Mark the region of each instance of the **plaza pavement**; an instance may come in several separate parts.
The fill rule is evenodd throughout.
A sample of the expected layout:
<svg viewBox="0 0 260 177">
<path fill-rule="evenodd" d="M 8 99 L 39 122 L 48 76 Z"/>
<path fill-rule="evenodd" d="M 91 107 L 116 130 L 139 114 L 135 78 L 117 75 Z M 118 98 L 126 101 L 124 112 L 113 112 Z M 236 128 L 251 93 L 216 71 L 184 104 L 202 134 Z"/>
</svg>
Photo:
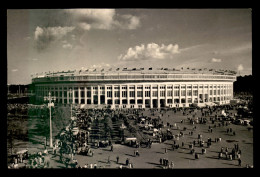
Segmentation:
<svg viewBox="0 0 260 177">
<path fill-rule="evenodd" d="M 110 152 L 110 147 L 104 148 L 94 149 L 94 156 L 92 157 L 80 155 L 75 155 L 75 159 L 77 159 L 80 166 L 82 167 L 86 164 L 96 163 L 98 168 L 117 168 L 121 165 L 125 166 L 126 159 L 129 158 L 134 168 L 148 168 L 152 169 L 154 168 L 161 169 L 162 167 L 159 162 L 160 158 L 165 158 L 169 160 L 169 164 L 172 160 L 174 163 L 174 168 L 239 168 L 237 159 L 235 160 L 218 159 L 218 152 L 220 152 L 221 147 L 228 147 L 230 153 L 235 143 L 238 143 L 242 152 L 241 157 L 242 163 L 242 167 L 246 167 L 246 164 L 253 165 L 253 132 L 247 130 L 247 126 L 230 124 L 231 125 L 213 128 L 213 133 L 209 133 L 208 130 L 209 124 L 212 128 L 213 126 L 210 121 L 206 125 L 202 124 L 194 124 L 197 129 L 193 132 L 193 136 L 189 135 L 189 131 L 191 131 L 193 126 L 187 121 L 181 124 L 181 120 L 187 120 L 187 115 L 183 116 L 181 112 L 174 113 L 173 111 L 169 111 L 166 113 L 162 113 L 161 117 L 165 125 L 168 121 L 172 126 L 175 122 L 181 129 L 173 128 L 173 134 L 177 134 L 181 131 L 184 132 L 184 137 L 181 137 L 177 142 L 180 146 L 178 150 L 172 150 L 173 140 L 168 140 L 162 143 L 153 143 L 151 148 L 138 148 L 140 156 L 135 157 L 134 152 L 135 148 L 130 147 L 118 144 L 114 144 L 114 151 Z M 217 143 L 213 142 L 210 148 L 206 148 L 207 152 L 203 156 L 201 153 L 201 147 L 195 146 L 195 152 L 199 152 L 199 159 L 195 160 L 194 155 L 191 154 L 188 146 L 190 142 L 197 141 L 198 133 L 203 135 L 202 139 L 206 142 L 209 136 L 214 142 L 215 138 L 221 137 L 222 141 Z M 51 160 L 50 167 L 53 168 L 65 168 L 65 165 L 58 161 L 59 156 L 54 156 L 50 154 Z M 43 145 L 31 144 L 29 150 L 36 152 L 43 151 Z M 226 134 L 226 128 L 232 128 L 236 133 L 236 135 Z M 150 110 L 143 111 L 144 115 L 150 116 Z M 119 164 L 116 163 L 116 157 L 119 156 Z M 197 117 L 201 115 L 200 111 L 197 111 Z M 183 127 L 187 127 L 187 131 L 182 131 Z M 168 148 L 168 152 L 164 153 L 164 148 Z M 108 163 L 108 156 L 110 156 L 110 163 Z M 181 147 L 182 142 L 184 142 L 184 147 Z M 155 116 L 159 116 L 158 112 Z M 51 150 L 48 151 L 51 153 Z M 206 146 L 205 142 L 204 146 Z"/>
</svg>

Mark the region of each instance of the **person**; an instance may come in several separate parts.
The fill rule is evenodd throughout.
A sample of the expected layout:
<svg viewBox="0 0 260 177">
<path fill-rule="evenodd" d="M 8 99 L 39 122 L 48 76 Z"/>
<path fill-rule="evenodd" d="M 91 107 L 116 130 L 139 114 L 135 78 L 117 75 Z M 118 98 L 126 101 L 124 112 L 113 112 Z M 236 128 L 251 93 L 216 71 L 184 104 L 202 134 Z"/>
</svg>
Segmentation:
<svg viewBox="0 0 260 177">
<path fill-rule="evenodd" d="M 111 150 L 113 153 L 113 145 L 111 145 Z"/>
<path fill-rule="evenodd" d="M 14 167 L 13 165 L 14 169 L 18 169 L 18 163 L 16 163 L 15 165 L 14 163 Z"/>
<path fill-rule="evenodd" d="M 117 165 L 119 162 L 119 156 L 116 157 L 117 161 Z"/>
<path fill-rule="evenodd" d="M 97 169 L 97 165 L 98 164 L 94 163 L 94 169 Z"/>
<path fill-rule="evenodd" d="M 241 157 L 239 153 L 238 152 L 237 156 L 239 160 L 240 158 Z"/>
<path fill-rule="evenodd" d="M 195 159 L 199 159 L 199 156 L 196 152 L 195 155 Z"/>
<path fill-rule="evenodd" d="M 88 164 L 87 166 L 85 163 L 84 168 L 88 168 Z"/>
<path fill-rule="evenodd" d="M 42 152 L 47 155 L 48 155 L 48 150 L 46 149 Z"/>
<path fill-rule="evenodd" d="M 220 152 L 219 155 L 219 159 L 223 158 L 222 157 L 222 152 Z"/>
<path fill-rule="evenodd" d="M 160 165 L 162 165 L 162 163 L 163 159 L 161 157 L 160 159 Z"/>
<path fill-rule="evenodd" d="M 238 151 L 238 152 L 241 156 L 241 152 L 242 152 L 240 148 Z"/>
<path fill-rule="evenodd" d="M 242 162 L 240 158 L 238 160 L 238 166 L 241 166 L 241 162 Z"/>
<path fill-rule="evenodd" d="M 174 167 L 174 163 L 175 162 L 171 161 L 171 166 L 172 170 Z"/>
<path fill-rule="evenodd" d="M 136 155 L 139 156 L 141 155 L 139 153 L 137 149 L 136 151 Z"/>
<path fill-rule="evenodd" d="M 129 166 L 130 169 L 133 168 L 132 165 L 132 163 L 130 163 Z"/>
<path fill-rule="evenodd" d="M 228 147 L 226 147 L 226 152 L 228 152 Z"/>
<path fill-rule="evenodd" d="M 39 165 L 41 165 L 42 161 L 42 159 L 43 158 L 39 157 L 38 158 Z"/>
<path fill-rule="evenodd" d="M 165 153 L 167 153 L 167 148 L 165 148 Z"/>
<path fill-rule="evenodd" d="M 126 162 L 127 167 L 129 163 L 129 159 L 127 157 Z"/>
</svg>

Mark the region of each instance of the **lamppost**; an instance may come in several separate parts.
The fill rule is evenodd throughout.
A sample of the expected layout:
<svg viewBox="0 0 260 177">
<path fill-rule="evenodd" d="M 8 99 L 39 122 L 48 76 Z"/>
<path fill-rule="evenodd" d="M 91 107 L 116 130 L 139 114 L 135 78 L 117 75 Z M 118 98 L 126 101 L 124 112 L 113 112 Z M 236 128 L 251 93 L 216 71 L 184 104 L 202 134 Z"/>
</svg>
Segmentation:
<svg viewBox="0 0 260 177">
<path fill-rule="evenodd" d="M 56 97 L 54 96 L 52 97 L 50 92 L 49 91 L 49 96 L 45 96 L 44 99 L 44 101 L 49 101 L 48 105 L 50 112 L 50 147 L 52 148 L 53 147 L 52 136 L 52 129 L 51 114 L 51 107 L 54 107 L 54 103 L 51 103 L 52 100 L 56 100 Z"/>
</svg>

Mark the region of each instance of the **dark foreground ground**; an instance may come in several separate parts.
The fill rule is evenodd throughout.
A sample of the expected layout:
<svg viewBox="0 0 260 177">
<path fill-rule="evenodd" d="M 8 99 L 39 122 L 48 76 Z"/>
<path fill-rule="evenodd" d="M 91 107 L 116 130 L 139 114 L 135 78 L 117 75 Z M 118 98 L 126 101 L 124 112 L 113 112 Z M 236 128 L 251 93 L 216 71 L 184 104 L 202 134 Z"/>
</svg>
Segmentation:
<svg viewBox="0 0 260 177">
<path fill-rule="evenodd" d="M 172 130 L 174 134 L 178 134 L 185 126 L 188 129 L 184 132 L 183 130 L 184 136 L 177 140 L 176 141 L 181 147 L 177 150 L 172 151 L 173 140 L 168 140 L 162 143 L 154 143 L 151 148 L 138 148 L 140 156 L 135 157 L 133 151 L 137 149 L 123 145 L 115 144 L 113 153 L 110 151 L 110 147 L 104 148 L 94 149 L 94 157 L 79 155 L 74 156 L 82 168 L 86 164 L 90 165 L 96 163 L 98 168 L 119 168 L 120 164 L 124 168 L 126 168 L 125 162 L 128 157 L 133 165 L 133 168 L 164 168 L 159 162 L 160 158 L 165 158 L 174 163 L 174 168 L 243 168 L 248 164 L 253 166 L 253 131 L 247 129 L 247 126 L 230 124 L 231 125 L 213 128 L 213 132 L 209 134 L 208 129 L 210 123 L 205 124 L 196 124 L 196 129 L 191 137 L 189 134 L 193 126 L 187 121 L 181 122 L 181 120 L 187 120 L 187 115 L 183 116 L 181 112 L 174 113 L 173 111 L 169 111 L 160 115 L 165 124 L 168 122 L 172 125 L 176 123 L 179 127 L 179 131 L 175 126 Z M 42 151 L 44 150 L 44 136 L 38 135 L 35 133 L 32 137 L 33 141 L 14 140 L 14 146 L 17 151 L 27 148 L 29 149 L 30 153 Z M 201 147 L 195 146 L 195 150 L 199 155 L 199 159 L 195 159 L 194 155 L 190 154 L 189 144 L 197 139 L 199 133 L 202 134 L 204 142 L 210 137 L 213 141 L 217 138 L 221 137 L 221 142 L 212 142 L 211 148 L 206 148 L 206 154 L 201 155 Z M 218 157 L 221 147 L 228 147 L 230 152 L 236 142 L 241 150 L 242 167 L 238 166 L 238 160 L 233 160 L 225 159 L 225 154 L 223 159 L 219 159 Z M 59 162 L 59 157 L 51 154 L 51 150 L 49 150 L 50 166 L 52 168 L 66 168 L 65 164 Z M 36 128 L 45 122 L 38 119 L 32 119 L 29 124 L 24 121 L 20 124 L 28 125 L 28 129 Z M 236 136 L 230 133 L 226 133 L 226 128 L 231 128 L 236 132 Z M 151 116 L 150 111 L 146 110 L 142 113 L 147 116 Z M 119 156 L 119 164 L 116 163 L 116 157 Z M 56 127 L 55 133 L 57 133 L 60 127 Z M 156 111 L 155 116 L 158 116 L 160 113 Z M 200 112 L 198 112 L 196 116 L 200 116 Z M 184 147 L 181 146 L 182 141 L 184 143 Z M 167 153 L 165 153 L 165 148 L 167 148 Z M 110 163 L 108 163 L 108 158 L 110 159 Z M 18 165 L 23 166 L 23 163 Z"/>
</svg>

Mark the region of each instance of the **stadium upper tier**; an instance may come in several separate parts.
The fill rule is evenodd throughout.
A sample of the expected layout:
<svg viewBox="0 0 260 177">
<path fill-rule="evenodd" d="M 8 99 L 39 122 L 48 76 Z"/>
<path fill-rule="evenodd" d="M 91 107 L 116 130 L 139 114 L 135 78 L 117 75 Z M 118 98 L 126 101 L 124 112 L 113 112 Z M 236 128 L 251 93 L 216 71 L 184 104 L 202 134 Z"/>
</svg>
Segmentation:
<svg viewBox="0 0 260 177">
<path fill-rule="evenodd" d="M 124 68 L 122 69 L 118 68 L 113 70 L 111 69 L 105 71 L 104 69 L 100 70 L 93 69 L 68 71 L 67 72 L 61 71 L 63 72 L 53 72 L 37 74 L 32 78 L 32 83 L 47 82 L 55 82 L 76 81 L 74 82 L 83 81 L 93 81 L 116 80 L 151 80 L 164 80 L 168 81 L 175 80 L 217 80 L 236 81 L 236 72 L 227 70 L 221 70 L 191 69 L 179 70 L 175 69 L 161 68 L 154 69 L 150 68 L 148 70 L 144 70 L 144 68 L 136 69 L 137 68 L 130 69 Z"/>
</svg>

